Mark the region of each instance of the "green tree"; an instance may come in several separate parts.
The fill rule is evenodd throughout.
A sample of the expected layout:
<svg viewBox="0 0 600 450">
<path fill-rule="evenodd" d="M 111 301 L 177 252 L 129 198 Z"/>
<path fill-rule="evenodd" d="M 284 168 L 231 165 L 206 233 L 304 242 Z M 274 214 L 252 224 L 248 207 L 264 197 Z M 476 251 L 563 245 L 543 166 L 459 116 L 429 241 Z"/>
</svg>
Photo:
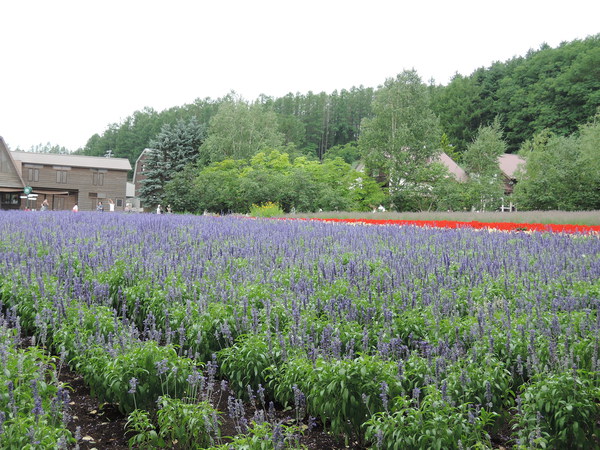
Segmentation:
<svg viewBox="0 0 600 450">
<path fill-rule="evenodd" d="M 210 120 L 207 137 L 200 150 L 202 164 L 208 164 L 230 158 L 235 159 L 245 159 L 250 158 L 260 151 L 269 148 L 283 148 L 284 136 L 278 130 L 278 124 L 277 115 L 271 110 L 266 110 L 259 103 L 249 104 L 241 99 L 233 97 L 221 104 L 215 116 Z"/>
<path fill-rule="evenodd" d="M 198 168 L 194 165 L 188 165 L 182 171 L 175 173 L 171 180 L 166 182 L 164 188 L 164 194 L 163 199 L 164 205 L 170 205 L 173 211 L 179 212 L 196 213 L 202 212 L 198 199 L 198 194 L 195 186 L 196 178 L 198 174 Z"/>
<path fill-rule="evenodd" d="M 164 124 L 160 132 L 151 143 L 152 149 L 146 162 L 146 178 L 142 183 L 140 194 L 141 200 L 145 206 L 153 207 L 164 202 L 164 185 L 188 165 L 197 163 L 199 155 L 198 150 L 205 137 L 205 126 L 197 122 L 194 117 L 187 121 L 179 120 L 174 124 Z"/>
<path fill-rule="evenodd" d="M 579 137 L 579 163 L 580 171 L 579 186 L 576 192 L 577 202 L 579 209 L 592 210 L 600 209 L 600 107 L 598 111 L 590 123 L 584 125 L 580 128 Z"/>
<path fill-rule="evenodd" d="M 357 142 L 352 141 L 346 144 L 334 146 L 327 150 L 324 157 L 326 159 L 334 159 L 338 157 L 342 158 L 347 164 L 352 164 L 360 160 L 360 154 Z"/>
<path fill-rule="evenodd" d="M 476 174 L 482 176 L 500 176 L 500 171 L 498 163 L 498 158 L 506 152 L 507 146 L 503 138 L 503 134 L 499 120 L 495 119 L 491 126 L 484 126 L 480 127 L 474 141 L 468 145 L 467 149 L 462 156 L 461 162 L 466 171 L 470 174 Z"/>
<path fill-rule="evenodd" d="M 432 98 L 432 109 L 440 119 L 441 126 L 447 135 L 449 140 L 455 144 L 457 154 L 464 152 L 467 146 L 475 137 L 478 128 L 481 124 L 482 105 L 481 92 L 481 87 L 476 81 L 474 77 L 465 77 L 457 73 L 447 86 L 435 89 Z"/>
<path fill-rule="evenodd" d="M 45 144 L 40 144 L 33 146 L 28 150 L 31 152 L 39 153 L 62 154 L 70 154 L 69 150 L 65 147 L 57 145 L 53 145 L 49 142 Z"/>
<path fill-rule="evenodd" d="M 494 120 L 493 125 L 480 127 L 474 141 L 468 145 L 467 149 L 462 156 L 462 164 L 469 176 L 469 180 L 464 185 L 467 195 L 468 207 L 479 209 L 496 209 L 501 203 L 504 192 L 502 176 L 499 167 L 498 158 L 505 153 L 507 146 L 504 139 L 499 120 Z"/>
<path fill-rule="evenodd" d="M 390 194 L 398 209 L 414 209 L 413 200 L 428 189 L 425 185 L 431 181 L 434 169 L 431 164 L 439 153 L 439 144 L 441 136 L 439 121 L 430 108 L 430 100 L 428 88 L 421 80 L 415 70 L 403 72 L 393 79 L 389 78 L 377 92 L 373 104 L 373 118 L 363 120 L 362 133 L 359 139 L 359 147 L 368 169 L 377 173 L 384 173 L 390 183 Z"/>
<path fill-rule="evenodd" d="M 526 163 L 514 192 L 520 209 L 592 210 L 600 208 L 600 153 L 597 146 L 600 141 L 600 113 L 591 122 L 582 126 L 578 132 L 567 137 L 559 136 L 546 130 L 536 135 L 522 147 L 520 152 Z"/>
</svg>

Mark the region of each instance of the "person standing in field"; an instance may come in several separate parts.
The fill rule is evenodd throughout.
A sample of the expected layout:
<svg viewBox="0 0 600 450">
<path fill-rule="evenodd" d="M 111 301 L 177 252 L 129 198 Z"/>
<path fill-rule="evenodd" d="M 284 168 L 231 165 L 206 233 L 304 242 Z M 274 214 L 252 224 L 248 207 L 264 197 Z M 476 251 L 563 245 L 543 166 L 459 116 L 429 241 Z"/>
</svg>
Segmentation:
<svg viewBox="0 0 600 450">
<path fill-rule="evenodd" d="M 49 203 L 47 199 L 43 199 L 45 200 L 43 201 L 40 209 L 42 211 L 47 211 L 49 208 Z"/>
<path fill-rule="evenodd" d="M 109 212 L 114 212 L 115 210 L 115 204 L 112 199 L 109 199 Z"/>
<path fill-rule="evenodd" d="M 96 208 L 96 211 L 101 212 L 105 211 L 103 206 L 102 201 L 99 201 Z"/>
<path fill-rule="evenodd" d="M 73 212 L 78 212 L 78 204 L 75 204 L 72 209 Z"/>
</svg>

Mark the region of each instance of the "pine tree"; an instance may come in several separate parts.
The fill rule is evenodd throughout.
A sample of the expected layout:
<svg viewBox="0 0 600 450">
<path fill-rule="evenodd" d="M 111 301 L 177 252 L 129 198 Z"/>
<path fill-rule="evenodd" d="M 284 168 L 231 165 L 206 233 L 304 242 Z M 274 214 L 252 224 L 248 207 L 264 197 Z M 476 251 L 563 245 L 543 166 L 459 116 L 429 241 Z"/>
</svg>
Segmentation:
<svg viewBox="0 0 600 450">
<path fill-rule="evenodd" d="M 199 155 L 198 149 L 205 139 L 205 126 L 198 123 L 196 119 L 192 117 L 189 121 L 179 120 L 174 124 L 165 124 L 150 145 L 151 149 L 146 162 L 145 172 L 146 178 L 142 183 L 140 194 L 143 204 L 148 207 L 154 207 L 162 202 L 165 184 L 173 178 L 175 174 L 183 170 L 186 166 L 196 163 Z"/>
</svg>

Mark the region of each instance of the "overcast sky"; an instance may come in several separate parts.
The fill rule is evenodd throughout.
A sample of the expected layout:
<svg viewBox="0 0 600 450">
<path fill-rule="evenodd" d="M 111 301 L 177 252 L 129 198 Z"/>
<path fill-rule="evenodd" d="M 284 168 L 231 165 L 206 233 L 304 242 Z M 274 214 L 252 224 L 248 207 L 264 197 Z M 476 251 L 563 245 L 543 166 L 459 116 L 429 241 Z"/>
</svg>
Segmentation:
<svg viewBox="0 0 600 450">
<path fill-rule="evenodd" d="M 523 55 L 545 43 L 553 47 L 565 42 L 600 33 L 600 2 L 596 0 L 501 0 L 431 0 L 427 1 L 377 0 L 195 0 L 72 0 L 22 0 L 1 2 L 0 44 L 2 63 L 0 74 L 0 134 L 12 150 L 49 142 L 73 150 L 83 146 L 94 133 L 102 134 L 110 123 L 117 123 L 147 106 L 159 111 L 207 97 L 216 99 L 233 90 L 249 101 L 263 94 L 279 98 L 289 92 L 330 92 L 355 86 L 376 87 L 405 69 L 415 69 L 423 80 L 446 84 L 455 73 L 470 75 L 476 68 Z"/>
</svg>

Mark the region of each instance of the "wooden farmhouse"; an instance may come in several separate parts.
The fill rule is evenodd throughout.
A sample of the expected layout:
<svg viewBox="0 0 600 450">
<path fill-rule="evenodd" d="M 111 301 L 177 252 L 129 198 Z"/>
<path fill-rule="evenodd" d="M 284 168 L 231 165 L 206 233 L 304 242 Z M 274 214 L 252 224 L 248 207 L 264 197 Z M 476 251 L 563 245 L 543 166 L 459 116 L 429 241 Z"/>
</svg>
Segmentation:
<svg viewBox="0 0 600 450">
<path fill-rule="evenodd" d="M 94 210 L 100 200 L 104 205 L 104 210 L 109 212 L 109 200 L 113 201 L 115 211 L 123 211 L 125 207 L 127 178 L 131 165 L 127 159 L 14 151 L 9 151 L 3 138 L 0 136 L 0 209 L 24 209 L 39 210 L 46 199 L 50 210 L 71 210 L 77 203 L 79 211 Z"/>
</svg>

